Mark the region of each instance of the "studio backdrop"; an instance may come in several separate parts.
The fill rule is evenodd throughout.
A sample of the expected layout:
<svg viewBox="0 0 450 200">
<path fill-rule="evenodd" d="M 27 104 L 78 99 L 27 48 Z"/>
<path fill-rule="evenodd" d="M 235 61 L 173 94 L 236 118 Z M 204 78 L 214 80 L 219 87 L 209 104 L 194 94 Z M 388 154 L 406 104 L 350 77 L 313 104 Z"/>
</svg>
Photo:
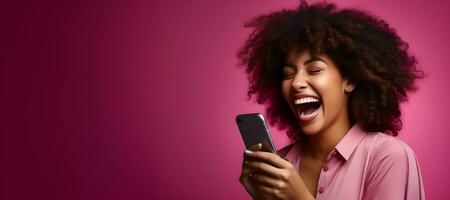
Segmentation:
<svg viewBox="0 0 450 200">
<path fill-rule="evenodd" d="M 0 0 L 0 200 L 44 199 L 48 200 L 185 199 L 251 199 L 238 180 L 241 168 L 244 145 L 234 121 L 236 115 L 242 113 L 264 112 L 264 108 L 251 101 L 246 101 L 247 81 L 243 68 L 238 67 L 237 52 L 251 31 L 244 28 L 244 23 L 257 15 L 286 8 L 296 8 L 298 0 L 189 0 L 159 1 L 119 0 L 36 0 Z M 410 46 L 409 51 L 417 57 L 419 67 L 428 75 L 425 79 L 418 82 L 419 89 L 402 108 L 403 128 L 399 134 L 416 152 L 421 167 L 427 199 L 450 199 L 450 134 L 450 90 L 450 28 L 448 24 L 450 17 L 450 2 L 442 0 L 427 1 L 415 0 L 335 0 L 339 8 L 351 7 L 366 10 L 387 21 Z M 292 143 L 283 131 L 270 127 L 277 149 Z"/>
</svg>

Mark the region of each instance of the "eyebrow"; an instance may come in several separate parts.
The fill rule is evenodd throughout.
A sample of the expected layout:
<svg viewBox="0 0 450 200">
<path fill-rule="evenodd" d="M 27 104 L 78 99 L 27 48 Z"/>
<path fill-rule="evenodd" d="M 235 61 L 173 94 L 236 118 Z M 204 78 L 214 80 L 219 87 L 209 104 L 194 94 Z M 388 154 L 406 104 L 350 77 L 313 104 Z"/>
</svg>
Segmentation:
<svg viewBox="0 0 450 200">
<path fill-rule="evenodd" d="M 313 57 L 309 59 L 304 62 L 304 65 L 306 65 L 312 62 L 319 61 L 321 61 L 327 64 L 329 64 L 326 61 L 319 57 Z M 289 62 L 287 62 L 286 61 L 285 66 L 290 67 L 297 67 L 297 65 Z"/>
</svg>

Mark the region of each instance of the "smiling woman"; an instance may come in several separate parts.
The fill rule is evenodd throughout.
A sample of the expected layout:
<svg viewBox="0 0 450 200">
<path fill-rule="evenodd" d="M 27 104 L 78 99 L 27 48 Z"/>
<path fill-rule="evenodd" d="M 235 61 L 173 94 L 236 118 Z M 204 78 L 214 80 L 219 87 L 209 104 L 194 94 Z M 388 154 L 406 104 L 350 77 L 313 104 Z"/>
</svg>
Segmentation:
<svg viewBox="0 0 450 200">
<path fill-rule="evenodd" d="M 341 77 L 338 67 L 334 64 L 332 60 L 325 55 L 313 57 L 307 49 L 299 53 L 290 53 L 287 57 L 285 66 L 283 68 L 282 92 L 286 101 L 297 117 L 301 130 L 304 135 L 313 135 L 320 131 L 321 127 L 326 126 L 332 123 L 344 125 L 349 124 L 348 117 L 347 99 L 345 91 L 350 92 L 355 87 L 349 81 Z M 349 127 L 342 127 L 348 129 Z"/>
<path fill-rule="evenodd" d="M 262 151 L 261 146 L 254 146 L 246 151 L 240 180 L 251 196 L 255 199 L 382 199 L 387 200 L 410 199 L 424 199 L 424 190 L 419 165 L 413 150 L 396 136 L 401 128 L 401 117 L 400 104 L 408 99 L 408 92 L 416 90 L 415 80 L 423 77 L 423 73 L 416 69 L 416 59 L 408 53 L 408 46 L 386 22 L 368 14 L 354 9 L 338 10 L 334 4 L 324 3 L 309 5 L 303 0 L 297 10 L 285 10 L 257 17 L 245 25 L 255 29 L 238 55 L 247 72 L 250 84 L 248 96 L 256 96 L 257 103 L 266 105 L 267 114 L 271 124 L 276 124 L 297 142 L 278 151 L 278 155 Z"/>
</svg>

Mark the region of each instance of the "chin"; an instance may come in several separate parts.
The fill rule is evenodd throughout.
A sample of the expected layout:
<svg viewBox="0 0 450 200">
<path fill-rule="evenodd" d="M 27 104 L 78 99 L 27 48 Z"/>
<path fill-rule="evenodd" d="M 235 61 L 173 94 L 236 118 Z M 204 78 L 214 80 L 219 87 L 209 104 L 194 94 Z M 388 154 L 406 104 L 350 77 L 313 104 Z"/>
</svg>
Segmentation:
<svg viewBox="0 0 450 200">
<path fill-rule="evenodd" d="M 316 121 L 311 123 L 305 124 L 300 124 L 300 128 L 303 134 L 305 134 L 307 136 L 312 136 L 318 134 L 322 129 L 323 125 L 324 124 L 319 121 Z"/>
</svg>

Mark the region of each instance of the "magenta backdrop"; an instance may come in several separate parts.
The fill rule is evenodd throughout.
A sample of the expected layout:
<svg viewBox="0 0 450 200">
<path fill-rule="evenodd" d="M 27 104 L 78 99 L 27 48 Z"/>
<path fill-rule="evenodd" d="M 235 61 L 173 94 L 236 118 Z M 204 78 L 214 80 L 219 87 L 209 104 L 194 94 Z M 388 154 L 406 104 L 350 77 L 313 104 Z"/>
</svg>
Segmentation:
<svg viewBox="0 0 450 200">
<path fill-rule="evenodd" d="M 176 1 L 58 1 L 2 1 L 0 5 L 1 82 L 0 87 L 1 137 L 0 156 L 0 200 L 29 199 L 63 200 L 124 199 L 250 199 L 238 181 L 244 147 L 233 119 L 237 113 L 262 112 L 262 107 L 245 101 L 246 81 L 242 69 L 237 68 L 236 53 L 250 31 L 243 29 L 243 23 L 255 15 L 284 8 L 294 8 L 298 0 L 237 0 L 215 1 L 208 0 Z M 341 6 L 365 9 L 387 20 L 408 43 L 429 77 L 419 83 L 420 89 L 403 108 L 404 128 L 400 134 L 414 149 L 420 161 L 428 199 L 445 199 L 450 197 L 450 147 L 449 124 L 450 112 L 449 76 L 450 56 L 449 1 L 398 0 L 347 0 L 337 2 Z M 273 136 L 278 148 L 290 143 L 286 136 L 272 127 Z"/>
</svg>

